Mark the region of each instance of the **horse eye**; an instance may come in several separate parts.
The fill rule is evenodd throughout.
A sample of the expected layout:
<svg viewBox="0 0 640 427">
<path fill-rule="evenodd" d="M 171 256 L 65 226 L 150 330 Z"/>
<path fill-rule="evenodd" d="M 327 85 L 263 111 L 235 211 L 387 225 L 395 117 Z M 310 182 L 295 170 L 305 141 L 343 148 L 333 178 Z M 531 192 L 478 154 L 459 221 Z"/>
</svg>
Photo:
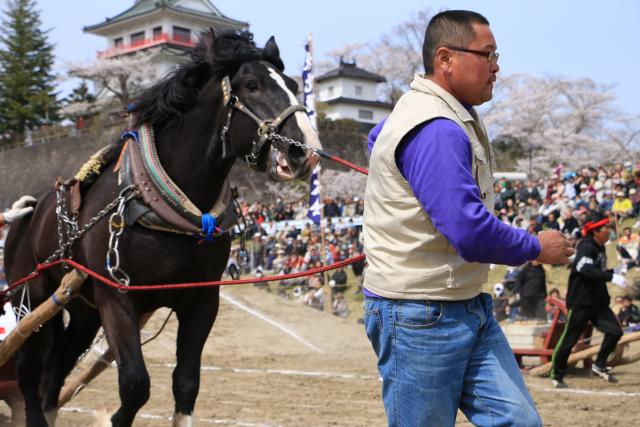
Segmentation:
<svg viewBox="0 0 640 427">
<path fill-rule="evenodd" d="M 256 82 L 253 80 L 249 80 L 245 85 L 246 89 L 247 89 L 252 92 L 256 91 L 258 90 L 258 86 Z"/>
</svg>

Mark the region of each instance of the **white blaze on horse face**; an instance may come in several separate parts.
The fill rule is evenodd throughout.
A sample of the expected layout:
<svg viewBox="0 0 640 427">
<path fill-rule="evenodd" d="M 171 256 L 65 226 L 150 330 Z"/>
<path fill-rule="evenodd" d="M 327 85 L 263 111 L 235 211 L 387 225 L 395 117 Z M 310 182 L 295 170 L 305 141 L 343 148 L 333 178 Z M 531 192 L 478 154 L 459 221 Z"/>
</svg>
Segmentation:
<svg viewBox="0 0 640 427">
<path fill-rule="evenodd" d="M 304 137 L 304 143 L 309 147 L 321 149 L 322 148 L 320 142 L 317 132 L 313 128 L 309 119 L 308 115 L 303 112 L 296 112 L 295 116 L 298 126 L 302 132 Z M 285 82 L 281 75 L 276 70 L 271 67 L 267 66 L 270 75 L 288 96 L 290 101 L 291 105 L 299 105 L 298 100 L 291 90 L 287 87 Z M 312 157 L 317 158 L 317 155 Z"/>
</svg>

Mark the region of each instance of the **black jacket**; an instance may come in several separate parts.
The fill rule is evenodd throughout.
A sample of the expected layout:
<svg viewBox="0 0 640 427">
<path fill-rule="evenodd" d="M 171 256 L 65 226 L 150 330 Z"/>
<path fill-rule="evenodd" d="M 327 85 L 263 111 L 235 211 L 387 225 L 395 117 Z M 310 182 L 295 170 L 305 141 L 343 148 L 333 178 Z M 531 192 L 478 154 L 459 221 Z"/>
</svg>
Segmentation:
<svg viewBox="0 0 640 427">
<path fill-rule="evenodd" d="M 566 300 L 568 308 L 579 307 L 601 307 L 610 305 L 610 297 L 608 293 L 606 283 L 612 279 L 613 271 L 606 268 L 607 262 L 605 248 L 597 243 L 594 239 L 592 235 L 588 235 L 577 244 L 576 256 L 572 266 L 569 278 L 569 286 Z"/>
<path fill-rule="evenodd" d="M 521 269 L 516 277 L 516 285 L 519 290 L 521 298 L 529 298 L 536 297 L 543 298 L 547 296 L 546 285 L 546 279 L 544 267 L 542 265 L 534 266 L 530 263 L 526 263 Z"/>
<path fill-rule="evenodd" d="M 572 235 L 574 231 L 575 230 L 579 228 L 579 223 L 577 219 L 573 217 L 564 220 L 564 223 L 561 231 L 564 233 Z"/>
</svg>

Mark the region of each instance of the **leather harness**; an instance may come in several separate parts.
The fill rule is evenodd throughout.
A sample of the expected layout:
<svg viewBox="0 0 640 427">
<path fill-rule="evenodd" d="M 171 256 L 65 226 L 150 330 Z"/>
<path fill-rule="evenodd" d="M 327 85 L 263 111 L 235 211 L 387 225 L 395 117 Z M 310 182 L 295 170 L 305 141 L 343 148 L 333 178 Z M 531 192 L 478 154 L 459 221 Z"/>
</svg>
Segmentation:
<svg viewBox="0 0 640 427">
<path fill-rule="evenodd" d="M 125 132 L 122 137 L 126 142 L 123 151 L 118 180 L 121 187 L 134 184 L 140 196 L 130 201 L 125 212 L 125 218 L 128 226 L 136 222 L 150 229 L 199 236 L 211 235 L 211 221 L 213 218 L 213 228 L 220 234 L 236 223 L 236 215 L 233 205 L 232 191 L 228 177 L 225 180 L 222 191 L 210 212 L 204 215 L 176 185 L 163 168 L 158 157 L 152 128 L 148 125 L 142 125 L 139 130 Z M 224 158 L 230 150 L 229 131 L 234 110 L 238 110 L 251 118 L 258 126 L 258 141 L 252 141 L 252 151 L 243 158 L 251 168 L 258 170 L 260 154 L 266 145 L 271 143 L 272 138 L 285 120 L 297 111 L 306 112 L 305 107 L 299 104 L 289 106 L 273 119 L 262 120 L 233 94 L 228 74 L 221 81 L 224 106 L 228 108 L 227 121 L 220 134 Z"/>
</svg>

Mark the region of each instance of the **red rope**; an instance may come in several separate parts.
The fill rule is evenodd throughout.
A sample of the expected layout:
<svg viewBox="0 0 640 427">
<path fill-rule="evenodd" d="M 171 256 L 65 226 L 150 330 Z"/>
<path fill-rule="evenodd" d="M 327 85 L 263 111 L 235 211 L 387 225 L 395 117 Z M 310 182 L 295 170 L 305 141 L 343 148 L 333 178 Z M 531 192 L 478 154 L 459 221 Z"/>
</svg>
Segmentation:
<svg viewBox="0 0 640 427">
<path fill-rule="evenodd" d="M 318 153 L 323 158 L 334 161 L 355 170 L 363 174 L 368 175 L 368 170 L 357 165 L 353 163 L 341 158 L 330 154 L 322 150 L 319 150 Z"/>
<path fill-rule="evenodd" d="M 283 275 L 258 278 L 232 280 L 226 281 L 215 281 L 184 283 L 167 284 L 161 285 L 137 285 L 127 286 L 119 284 L 70 259 L 60 259 L 47 264 L 38 264 L 35 271 L 15 282 L 5 290 L 0 292 L 0 300 L 5 301 L 5 297 L 7 293 L 21 285 L 41 275 L 41 272 L 58 264 L 65 263 L 85 273 L 104 284 L 113 288 L 132 291 L 155 290 L 163 290 L 193 288 L 228 285 L 233 285 L 257 283 L 278 280 L 284 280 L 307 276 L 339 268 L 365 259 L 367 255 L 360 255 L 355 257 L 326 266 L 320 267 L 302 272 L 294 273 Z M 318 154 L 323 158 L 334 161 L 366 175 L 369 171 L 346 160 L 330 154 L 322 150 L 317 150 Z"/>
<path fill-rule="evenodd" d="M 7 292 L 23 283 L 40 275 L 42 271 L 62 263 L 68 264 L 110 287 L 122 290 L 136 291 L 166 290 L 195 288 L 216 286 L 248 284 L 278 280 L 284 280 L 307 276 L 339 268 L 365 259 L 366 255 L 360 255 L 349 259 L 337 262 L 327 266 L 320 267 L 302 272 L 286 274 L 285 275 L 256 278 L 240 279 L 236 280 L 181 283 L 150 285 L 135 285 L 127 286 L 119 284 L 104 276 L 70 259 L 65 259 L 57 260 L 47 264 L 38 264 L 36 271 L 14 283 L 11 287 L 0 294 L 2 297 Z"/>
</svg>

